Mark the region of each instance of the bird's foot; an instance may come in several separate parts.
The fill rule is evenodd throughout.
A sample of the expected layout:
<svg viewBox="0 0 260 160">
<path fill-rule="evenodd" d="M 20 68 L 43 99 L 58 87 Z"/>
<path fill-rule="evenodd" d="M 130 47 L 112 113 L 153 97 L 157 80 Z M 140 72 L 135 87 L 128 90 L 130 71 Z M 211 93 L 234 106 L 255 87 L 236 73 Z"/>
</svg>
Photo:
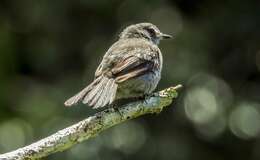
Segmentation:
<svg viewBox="0 0 260 160">
<path fill-rule="evenodd" d="M 115 102 L 111 104 L 110 103 L 109 108 L 114 109 L 112 110 L 116 112 L 121 116 L 119 117 L 123 118 L 123 114 L 120 112 L 120 108 L 117 106 L 119 106 L 117 102 Z"/>
<path fill-rule="evenodd" d="M 120 108 L 116 107 L 113 107 L 114 111 L 115 111 L 119 114 L 121 119 L 123 118 L 123 114 L 120 112 Z"/>
<path fill-rule="evenodd" d="M 147 102 L 148 104 L 148 102 L 151 97 L 156 97 L 160 95 L 157 93 L 151 93 L 149 94 L 144 94 L 144 96 L 142 97 L 146 104 Z"/>
</svg>

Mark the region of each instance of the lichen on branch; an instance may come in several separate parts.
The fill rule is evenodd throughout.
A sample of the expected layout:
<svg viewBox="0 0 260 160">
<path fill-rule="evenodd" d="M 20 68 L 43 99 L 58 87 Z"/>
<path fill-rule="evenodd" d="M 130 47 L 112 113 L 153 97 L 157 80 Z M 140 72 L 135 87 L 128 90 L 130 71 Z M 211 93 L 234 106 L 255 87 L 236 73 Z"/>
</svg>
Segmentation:
<svg viewBox="0 0 260 160">
<path fill-rule="evenodd" d="M 176 98 L 178 94 L 176 90 L 182 87 L 181 85 L 176 85 L 178 86 L 168 88 L 161 91 L 155 93 L 151 96 L 144 99 L 146 100 L 137 101 L 126 104 L 122 106 L 117 106 L 117 109 L 109 108 L 103 111 L 97 113 L 93 116 L 91 116 L 71 126 L 61 130 L 50 136 L 40 140 L 32 144 L 16 150 L 0 155 L 0 160 L 25 160 L 38 159 L 49 155 L 56 152 L 60 152 L 65 150 L 80 142 L 88 139 L 97 135 L 101 132 L 111 127 L 121 123 L 127 120 L 131 119 L 147 114 L 156 113 L 160 113 L 164 108 L 172 103 L 173 98 Z"/>
</svg>

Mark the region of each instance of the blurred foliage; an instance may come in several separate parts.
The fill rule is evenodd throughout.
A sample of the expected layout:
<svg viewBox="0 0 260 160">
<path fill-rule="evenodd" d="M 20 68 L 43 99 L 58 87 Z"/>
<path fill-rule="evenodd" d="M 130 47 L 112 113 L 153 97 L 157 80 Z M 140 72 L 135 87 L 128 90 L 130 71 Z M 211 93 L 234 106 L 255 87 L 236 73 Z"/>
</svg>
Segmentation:
<svg viewBox="0 0 260 160">
<path fill-rule="evenodd" d="M 147 21 L 156 24 L 163 32 L 175 35 L 175 40 L 161 42 L 160 47 L 164 56 L 164 65 L 162 79 L 157 89 L 172 86 L 181 82 L 185 87 L 180 96 L 169 109 L 157 116 L 146 116 L 112 128 L 94 139 L 80 144 L 65 152 L 52 155 L 45 159 L 73 159 L 77 160 L 90 159 L 150 159 L 201 160 L 216 159 L 220 160 L 233 159 L 240 160 L 245 159 L 256 160 L 260 159 L 260 98 L 259 94 L 260 86 L 260 0 L 238 0 L 215 1 L 197 0 L 109 0 L 66 0 L 62 1 L 42 0 L 0 0 L 0 153 L 4 153 L 33 142 L 86 117 L 98 111 L 80 105 L 74 108 L 63 108 L 63 102 L 93 80 L 94 71 L 105 52 L 112 43 L 116 41 L 118 33 L 129 24 Z"/>
</svg>

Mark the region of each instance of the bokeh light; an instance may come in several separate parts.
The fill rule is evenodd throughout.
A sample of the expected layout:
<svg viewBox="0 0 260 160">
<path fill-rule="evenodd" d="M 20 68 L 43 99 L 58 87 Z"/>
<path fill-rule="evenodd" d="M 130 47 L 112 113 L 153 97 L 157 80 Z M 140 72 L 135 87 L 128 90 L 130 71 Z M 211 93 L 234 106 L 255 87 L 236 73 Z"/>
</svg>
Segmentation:
<svg viewBox="0 0 260 160">
<path fill-rule="evenodd" d="M 134 153 L 145 143 L 146 139 L 146 133 L 144 127 L 140 124 L 133 122 L 129 122 L 131 123 L 122 124 L 112 129 L 108 135 L 106 136 L 108 141 L 107 141 L 106 145 L 108 145 L 124 153 L 129 154 Z"/>
<path fill-rule="evenodd" d="M 215 97 L 210 91 L 205 88 L 195 88 L 191 90 L 190 89 L 186 96 L 185 101 L 185 111 L 188 117 L 189 118 L 194 122 L 199 124 L 203 124 L 208 122 L 214 118 L 217 114 L 218 110 L 217 102 Z"/>
<path fill-rule="evenodd" d="M 225 115 L 233 101 L 233 95 L 232 91 L 226 82 L 214 76 L 205 73 L 197 74 L 190 78 L 189 87 L 185 95 L 184 100 L 184 104 L 185 112 L 188 118 L 194 123 L 195 127 L 200 135 L 201 138 L 209 140 L 217 137 L 221 135 L 225 131 L 226 127 L 226 120 Z"/>
<path fill-rule="evenodd" d="M 14 119 L 1 123 L 0 124 L 0 150 L 5 152 L 13 150 L 17 148 L 23 147 L 26 143 L 25 142 L 29 140 L 30 142 L 33 135 L 33 131 L 31 126 L 28 123 L 21 119 Z"/>
<path fill-rule="evenodd" d="M 259 105 L 247 103 L 241 103 L 243 104 L 239 104 L 232 112 L 229 119 L 229 125 L 231 130 L 233 134 L 240 138 L 247 139 L 254 138 L 258 136 L 260 132 L 260 114 L 257 108 L 259 107 Z"/>
</svg>

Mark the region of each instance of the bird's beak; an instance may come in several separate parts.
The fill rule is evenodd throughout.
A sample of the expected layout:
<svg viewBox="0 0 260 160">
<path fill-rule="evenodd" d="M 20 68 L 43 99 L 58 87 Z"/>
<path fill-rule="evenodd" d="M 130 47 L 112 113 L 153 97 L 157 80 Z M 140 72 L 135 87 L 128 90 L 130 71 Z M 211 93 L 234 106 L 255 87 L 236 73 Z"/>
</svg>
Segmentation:
<svg viewBox="0 0 260 160">
<path fill-rule="evenodd" d="M 167 39 L 174 38 L 170 35 L 161 33 L 163 34 L 160 35 L 161 39 Z"/>
</svg>

